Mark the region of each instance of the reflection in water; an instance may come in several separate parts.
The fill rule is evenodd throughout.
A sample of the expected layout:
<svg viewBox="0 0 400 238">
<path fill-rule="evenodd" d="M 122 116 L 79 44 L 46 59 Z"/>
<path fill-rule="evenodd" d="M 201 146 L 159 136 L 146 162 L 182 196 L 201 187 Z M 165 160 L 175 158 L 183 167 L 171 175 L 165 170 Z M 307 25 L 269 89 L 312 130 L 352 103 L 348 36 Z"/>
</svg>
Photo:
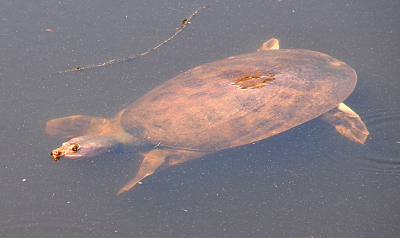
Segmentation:
<svg viewBox="0 0 400 238">
<path fill-rule="evenodd" d="M 339 150 L 335 149 L 335 153 L 328 153 L 332 151 L 327 151 L 327 156 L 336 161 L 343 161 L 350 158 L 349 163 L 353 165 L 348 167 L 348 169 L 352 170 L 373 176 L 388 175 L 400 176 L 400 108 L 381 108 L 383 109 L 373 111 L 366 115 L 360 115 L 365 123 L 370 133 L 370 136 L 367 140 L 364 146 L 357 147 L 353 146 Z M 319 131 L 318 133 L 324 136 L 328 136 L 332 134 Z M 320 130 L 329 130 L 332 128 L 326 127 L 321 127 Z"/>
</svg>

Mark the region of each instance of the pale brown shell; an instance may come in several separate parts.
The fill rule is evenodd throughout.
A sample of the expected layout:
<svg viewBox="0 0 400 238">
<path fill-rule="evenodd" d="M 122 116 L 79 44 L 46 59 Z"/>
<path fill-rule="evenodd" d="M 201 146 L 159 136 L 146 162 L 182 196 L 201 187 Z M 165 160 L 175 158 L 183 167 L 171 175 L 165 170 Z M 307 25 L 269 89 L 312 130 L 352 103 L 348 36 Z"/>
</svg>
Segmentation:
<svg viewBox="0 0 400 238">
<path fill-rule="evenodd" d="M 175 148 L 202 151 L 214 151 L 250 143 L 269 137 L 284 131 L 317 117 L 335 107 L 349 96 L 356 84 L 356 72 L 344 63 L 325 54 L 307 50 L 282 50 L 263 50 L 253 53 L 231 57 L 202 65 L 183 73 L 160 85 L 132 104 L 122 114 L 121 121 L 123 128 L 129 133 L 149 143 Z"/>
</svg>

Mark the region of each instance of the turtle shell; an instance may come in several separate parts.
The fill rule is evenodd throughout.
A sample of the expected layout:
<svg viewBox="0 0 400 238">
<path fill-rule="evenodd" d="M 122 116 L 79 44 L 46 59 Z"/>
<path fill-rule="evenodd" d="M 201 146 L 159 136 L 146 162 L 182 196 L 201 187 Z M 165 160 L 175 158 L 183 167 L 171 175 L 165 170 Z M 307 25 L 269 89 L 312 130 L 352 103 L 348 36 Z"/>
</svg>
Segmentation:
<svg viewBox="0 0 400 238">
<path fill-rule="evenodd" d="M 281 50 L 263 50 L 253 53 L 240 55 L 216 61 L 199 66 L 185 72 L 171 79 L 157 87 L 129 106 L 121 115 L 121 123 L 125 131 L 149 143 L 175 148 L 200 151 L 214 151 L 250 143 L 272 136 L 315 118 L 335 107 L 349 96 L 355 87 L 357 78 L 355 71 L 344 63 L 325 54 L 308 50 L 302 50 L 280 49 Z"/>
</svg>

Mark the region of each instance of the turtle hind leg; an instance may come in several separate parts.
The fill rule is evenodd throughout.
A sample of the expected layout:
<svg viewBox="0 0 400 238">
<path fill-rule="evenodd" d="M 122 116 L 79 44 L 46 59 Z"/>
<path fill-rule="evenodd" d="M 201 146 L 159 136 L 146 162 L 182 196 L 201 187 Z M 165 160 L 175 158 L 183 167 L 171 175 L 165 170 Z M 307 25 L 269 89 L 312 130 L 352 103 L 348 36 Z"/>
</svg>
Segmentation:
<svg viewBox="0 0 400 238">
<path fill-rule="evenodd" d="M 118 191 L 117 195 L 129 190 L 134 186 L 140 181 L 146 177 L 153 174 L 157 169 L 161 167 L 165 168 L 168 167 L 185 162 L 201 157 L 208 153 L 203 152 L 187 151 L 183 150 L 163 149 L 155 149 L 147 153 L 144 158 L 138 172 L 135 177 L 122 188 Z"/>
<path fill-rule="evenodd" d="M 96 132 L 96 128 L 100 128 L 110 120 L 104 118 L 98 117 L 94 117 L 82 115 L 75 115 L 72 116 L 54 119 L 47 122 L 46 129 L 46 133 L 50 135 L 61 135 L 66 138 L 71 138 L 80 136 L 84 135 L 95 134 L 101 134 Z"/>
<path fill-rule="evenodd" d="M 359 143 L 364 144 L 367 137 L 369 133 L 365 125 L 359 116 L 351 109 L 342 102 L 338 107 L 331 110 L 324 114 L 322 117 L 323 120 L 334 126 L 337 131 L 349 139 Z"/>
</svg>

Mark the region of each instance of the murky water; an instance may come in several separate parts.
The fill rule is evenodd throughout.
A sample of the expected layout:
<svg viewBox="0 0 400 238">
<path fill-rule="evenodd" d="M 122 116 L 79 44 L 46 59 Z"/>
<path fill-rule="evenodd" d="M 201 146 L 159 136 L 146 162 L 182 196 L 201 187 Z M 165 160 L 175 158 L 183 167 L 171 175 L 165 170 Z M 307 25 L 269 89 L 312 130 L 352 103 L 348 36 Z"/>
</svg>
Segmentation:
<svg viewBox="0 0 400 238">
<path fill-rule="evenodd" d="M 338 3 L 330 1 L 225 1 L 89 1 L 17 1 L 1 4 L 1 85 L 0 89 L 2 150 L 0 172 L 1 206 L 0 237 L 298 237 L 398 237 L 400 233 L 400 110 L 399 57 L 399 4 L 395 1 L 342 1 Z M 323 52 L 345 62 L 357 71 L 358 77 L 356 89 L 345 102 L 362 117 L 371 134 L 364 145 L 358 145 L 340 136 L 328 125 L 317 118 L 293 129 L 257 143 L 222 151 L 173 168 L 161 171 L 143 180 L 141 185 L 120 196 L 115 196 L 118 189 L 131 179 L 139 165 L 141 156 L 127 151 L 106 154 L 92 159 L 52 161 L 48 153 L 64 140 L 46 135 L 44 129 L 49 119 L 78 114 L 110 117 L 154 87 L 180 73 L 200 64 L 238 54 L 252 52 L 271 37 L 279 38 L 282 48 L 301 48 Z M 198 8 L 206 5 L 211 6 L 194 17 L 191 25 L 169 43 L 142 58 L 101 68 L 46 77 L 52 73 L 142 53 L 168 38 L 179 28 L 182 21 Z"/>
</svg>

